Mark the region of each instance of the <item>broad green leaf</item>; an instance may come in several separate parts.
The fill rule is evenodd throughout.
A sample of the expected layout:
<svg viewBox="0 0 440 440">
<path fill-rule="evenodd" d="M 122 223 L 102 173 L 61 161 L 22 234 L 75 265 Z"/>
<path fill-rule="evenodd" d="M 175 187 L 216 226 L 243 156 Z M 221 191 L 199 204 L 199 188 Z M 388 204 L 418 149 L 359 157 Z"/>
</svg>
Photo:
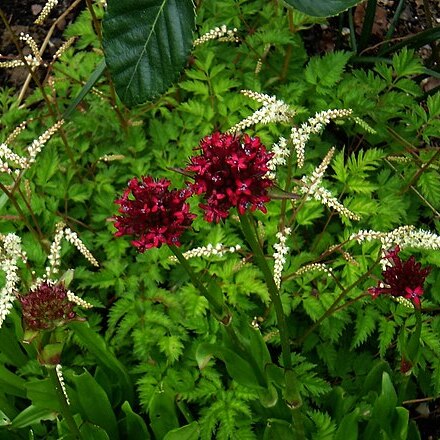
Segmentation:
<svg viewBox="0 0 440 440">
<path fill-rule="evenodd" d="M 379 392 L 379 386 L 382 376 L 384 372 L 391 372 L 389 365 L 384 361 L 378 361 L 371 369 L 363 383 L 363 387 L 361 393 L 364 395 L 371 391 Z"/>
<path fill-rule="evenodd" d="M 55 420 L 57 417 L 57 413 L 48 409 L 39 407 L 38 406 L 30 405 L 18 415 L 13 420 L 11 426 L 17 429 L 39 423 L 43 420 Z"/>
<path fill-rule="evenodd" d="M 286 3 L 303 13 L 311 16 L 322 17 L 327 17 L 336 15 L 356 5 L 363 0 L 285 0 Z"/>
<path fill-rule="evenodd" d="M 25 386 L 27 393 L 27 398 L 32 401 L 32 403 L 40 408 L 45 408 L 51 410 L 55 412 L 60 410 L 60 405 L 58 397 L 52 383 L 49 379 L 44 379 L 42 380 L 33 380 L 29 381 Z"/>
<path fill-rule="evenodd" d="M 107 433 L 100 427 L 87 422 L 81 426 L 80 432 L 82 436 L 83 439 L 94 440 L 109 440 L 109 437 Z"/>
<path fill-rule="evenodd" d="M 121 407 L 126 417 L 123 420 L 123 424 L 125 428 L 124 437 L 133 440 L 148 440 L 150 437 L 147 427 L 142 417 L 134 412 L 131 407 L 128 401 L 125 401 Z"/>
<path fill-rule="evenodd" d="M 263 440 L 280 439 L 293 439 L 293 428 L 291 424 L 283 420 L 269 419 L 263 436 Z"/>
<path fill-rule="evenodd" d="M 200 428 L 198 422 L 192 422 L 192 423 L 176 429 L 169 431 L 164 438 L 164 440 L 195 440 L 199 439 L 200 432 Z"/>
<path fill-rule="evenodd" d="M 400 407 L 395 408 L 395 413 L 394 418 L 395 422 L 393 431 L 393 438 L 407 439 L 408 429 L 409 416 L 409 412 L 406 408 Z"/>
<path fill-rule="evenodd" d="M 382 379 L 382 388 L 381 393 L 376 400 L 374 404 L 373 413 L 372 418 L 376 420 L 383 430 L 384 429 L 389 435 L 391 431 L 390 420 L 394 412 L 397 402 L 397 395 L 388 372 L 383 372 Z"/>
<path fill-rule="evenodd" d="M 26 384 L 25 380 L 10 371 L 4 366 L 0 364 L 0 386 L 3 392 L 16 396 L 23 397 L 26 395 L 25 388 L 25 384 Z"/>
<path fill-rule="evenodd" d="M 118 433 L 116 417 L 106 394 L 102 388 L 90 374 L 86 370 L 82 375 L 73 375 L 73 381 L 78 395 L 78 399 L 83 412 L 83 418 L 104 429 L 110 438 L 117 440 L 119 438 Z"/>
<path fill-rule="evenodd" d="M 164 438 L 167 433 L 172 430 L 179 427 L 179 424 L 176 411 L 175 396 L 172 391 L 168 389 L 162 390 L 164 391 L 156 392 L 151 400 L 149 407 L 150 424 L 156 438 Z"/>
<path fill-rule="evenodd" d="M 143 103 L 166 91 L 177 78 L 184 66 L 192 46 L 192 34 L 195 24 L 195 14 L 193 2 L 189 0 L 108 0 L 108 8 L 103 21 L 103 44 L 107 65 L 113 78 L 118 95 L 127 106 L 132 106 Z"/>
<path fill-rule="evenodd" d="M 4 324 L 0 330 L 0 353 L 7 358 L 8 362 L 15 366 L 20 367 L 24 365 L 28 360 L 17 340 L 12 328 L 5 325 Z"/>
<path fill-rule="evenodd" d="M 205 343 L 201 343 L 197 348 L 196 355 L 196 359 L 200 368 L 202 369 L 213 355 L 224 361 L 227 370 L 233 379 L 242 385 L 254 388 L 258 388 L 266 386 L 264 379 L 254 368 L 248 360 L 243 358 L 232 350 L 228 348 L 217 345 Z"/>
<path fill-rule="evenodd" d="M 356 408 L 355 410 L 345 416 L 340 423 L 337 432 L 336 430 L 335 440 L 358 440 L 358 428 L 359 412 L 359 408 Z"/>
<path fill-rule="evenodd" d="M 10 420 L 4 412 L 0 410 L 0 427 L 2 426 L 6 426 L 10 424 Z"/>
<path fill-rule="evenodd" d="M 68 325 L 75 333 L 76 336 L 80 341 L 95 357 L 96 361 L 109 377 L 110 379 L 114 380 L 114 385 L 121 390 L 121 396 L 124 395 L 124 400 L 133 401 L 133 388 L 127 372 L 124 366 L 109 350 L 105 342 L 101 336 L 93 331 L 87 323 L 81 322 L 72 322 Z"/>
</svg>

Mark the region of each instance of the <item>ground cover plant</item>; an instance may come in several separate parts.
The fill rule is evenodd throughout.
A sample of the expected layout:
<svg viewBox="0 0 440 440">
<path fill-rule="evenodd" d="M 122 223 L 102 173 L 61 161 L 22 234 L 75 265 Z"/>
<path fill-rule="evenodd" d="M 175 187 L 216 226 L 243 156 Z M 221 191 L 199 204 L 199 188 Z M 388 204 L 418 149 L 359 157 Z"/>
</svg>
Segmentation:
<svg viewBox="0 0 440 440">
<path fill-rule="evenodd" d="M 0 60 L 3 69 L 25 69 L 23 88 L 5 86 L 0 90 L 1 120 L 0 174 L 0 438 L 89 439 L 374 439 L 417 439 L 435 435 L 435 413 L 440 392 L 439 248 L 440 189 L 438 144 L 440 92 L 423 89 L 427 79 L 436 78 L 434 28 L 405 45 L 393 45 L 390 37 L 383 54 L 362 59 L 376 2 L 368 2 L 364 30 L 325 55 L 307 53 L 304 34 L 313 26 L 326 23 L 325 15 L 354 14 L 354 1 L 319 2 L 239 0 L 162 2 L 72 2 L 77 17 L 64 31 L 65 44 L 49 57 L 30 34 L 18 34 L 10 17 L 0 10 L 15 51 Z M 57 2 L 48 2 L 36 19 L 52 33 L 63 11 L 49 10 Z M 416 49 L 431 42 L 433 58 L 424 63 Z M 121 27 L 134 33 L 125 43 Z M 132 60 L 129 46 L 140 50 Z"/>
</svg>

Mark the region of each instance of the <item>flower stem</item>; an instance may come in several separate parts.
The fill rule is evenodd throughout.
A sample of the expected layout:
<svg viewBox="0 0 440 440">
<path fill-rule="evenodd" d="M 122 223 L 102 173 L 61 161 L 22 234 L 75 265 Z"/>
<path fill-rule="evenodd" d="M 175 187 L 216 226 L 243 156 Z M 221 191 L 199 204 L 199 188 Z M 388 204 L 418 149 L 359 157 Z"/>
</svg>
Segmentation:
<svg viewBox="0 0 440 440">
<path fill-rule="evenodd" d="M 183 255 L 179 248 L 173 245 L 169 245 L 169 247 L 183 267 L 188 274 L 193 284 L 199 291 L 208 301 L 216 318 L 221 322 L 226 325 L 231 321 L 231 316 L 224 302 L 221 291 L 219 295 L 215 295 L 215 292 L 211 292 L 207 289 L 194 272 L 186 259 Z"/>
<path fill-rule="evenodd" d="M 65 420 L 71 433 L 75 439 L 81 440 L 82 438 L 81 434 L 77 425 L 73 417 L 68 403 L 64 394 L 63 388 L 60 382 L 54 366 L 46 366 L 50 379 L 53 385 L 59 400 L 61 409 L 61 413 Z"/>
<path fill-rule="evenodd" d="M 293 372 L 292 367 L 290 344 L 287 325 L 279 291 L 274 281 L 272 273 L 267 262 L 263 251 L 257 238 L 256 232 L 251 222 L 250 213 L 240 215 L 241 224 L 244 235 L 250 246 L 253 252 L 255 260 L 262 272 L 266 282 L 271 300 L 274 305 L 281 342 L 282 357 L 285 370 L 286 388 L 286 393 L 285 397 L 290 407 L 297 408 L 301 405 L 301 399 L 298 388 L 296 376 Z"/>
</svg>

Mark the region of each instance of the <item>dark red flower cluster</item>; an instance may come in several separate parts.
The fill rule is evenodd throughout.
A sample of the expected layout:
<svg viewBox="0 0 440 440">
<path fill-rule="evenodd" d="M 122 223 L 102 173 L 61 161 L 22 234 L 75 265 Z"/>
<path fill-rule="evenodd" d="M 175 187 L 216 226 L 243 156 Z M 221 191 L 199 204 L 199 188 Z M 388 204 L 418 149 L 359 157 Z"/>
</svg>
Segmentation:
<svg viewBox="0 0 440 440">
<path fill-rule="evenodd" d="M 45 330 L 52 329 L 69 321 L 75 318 L 76 314 L 73 310 L 75 304 L 68 299 L 67 290 L 62 283 L 54 284 L 45 281 L 36 288 L 32 290 L 26 295 L 20 295 L 19 298 L 22 308 L 22 315 L 26 327 L 31 330 Z"/>
<path fill-rule="evenodd" d="M 130 182 L 122 197 L 114 202 L 120 205 L 119 211 L 120 215 L 115 217 L 116 236 L 131 235 L 136 238 L 131 242 L 141 252 L 153 247 L 159 247 L 163 244 L 180 246 L 179 237 L 189 227 L 196 216 L 190 212 L 189 204 L 184 201 L 191 196 L 191 191 L 187 189 L 177 190 L 169 190 L 170 181 L 165 179 L 155 180 L 151 177 L 142 177 L 142 179 L 133 178 Z"/>
<path fill-rule="evenodd" d="M 420 263 L 416 263 L 414 256 L 411 256 L 407 261 L 402 261 L 399 255 L 400 249 L 397 245 L 394 249 L 387 253 L 386 258 L 391 262 L 391 266 L 389 266 L 382 272 L 383 282 L 381 281 L 377 287 L 371 288 L 368 291 L 375 297 L 381 294 L 389 294 L 395 297 L 403 297 L 411 301 L 415 307 L 420 307 L 420 297 L 424 294 L 423 286 L 426 278 L 430 271 L 430 267 L 422 268 Z"/>
<path fill-rule="evenodd" d="M 195 194 L 203 194 L 206 202 L 199 205 L 205 212 L 205 219 L 210 222 L 218 222 L 228 216 L 231 207 L 237 207 L 239 213 L 243 215 L 248 208 L 252 211 L 258 209 L 265 213 L 267 211 L 264 204 L 270 200 L 266 190 L 274 183 L 269 179 L 264 177 L 268 170 L 268 162 L 273 154 L 268 153 L 258 137 L 253 138 L 247 135 L 237 136 L 217 132 L 204 138 L 200 143 L 201 154 L 190 158 L 190 165 L 187 166 L 186 171 L 193 172 L 195 181 L 192 186 Z"/>
</svg>

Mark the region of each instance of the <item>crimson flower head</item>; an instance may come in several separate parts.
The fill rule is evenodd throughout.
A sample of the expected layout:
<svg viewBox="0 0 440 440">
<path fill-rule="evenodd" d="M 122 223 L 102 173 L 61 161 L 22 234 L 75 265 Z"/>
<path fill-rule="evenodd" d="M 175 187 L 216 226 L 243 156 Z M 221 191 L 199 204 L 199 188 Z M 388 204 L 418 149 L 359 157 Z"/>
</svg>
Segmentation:
<svg viewBox="0 0 440 440">
<path fill-rule="evenodd" d="M 430 267 L 422 268 L 420 263 L 416 262 L 414 256 L 403 262 L 399 256 L 400 249 L 397 245 L 394 250 L 389 251 L 386 257 L 391 263 L 382 273 L 383 281 L 381 281 L 377 287 L 371 288 L 368 291 L 375 297 L 381 294 L 389 294 L 395 297 L 402 297 L 412 301 L 415 307 L 420 308 L 420 297 L 424 294 L 423 286 L 426 278 L 430 271 Z"/>
<path fill-rule="evenodd" d="M 196 194 L 203 194 L 206 202 L 199 205 L 205 212 L 205 219 L 209 222 L 218 222 L 222 219 L 227 218 L 231 207 L 236 207 L 241 215 L 249 208 L 253 211 L 258 209 L 265 213 L 267 212 L 264 204 L 270 200 L 267 193 L 267 188 L 273 185 L 273 181 L 265 177 L 268 170 L 268 162 L 273 154 L 268 153 L 258 137 L 251 137 L 247 135 L 239 136 L 228 134 L 216 133 L 202 139 L 199 148 L 202 154 L 190 158 L 190 163 L 185 170 L 194 173 L 194 180 L 193 189 Z"/>
<path fill-rule="evenodd" d="M 153 247 L 159 247 L 163 244 L 180 246 L 179 237 L 189 227 L 196 216 L 190 212 L 190 206 L 185 200 L 193 194 L 188 189 L 176 190 L 169 190 L 170 181 L 163 179 L 156 180 L 148 176 L 140 179 L 134 178 L 128 182 L 128 187 L 121 198 L 114 202 L 120 205 L 119 211 L 120 215 L 116 216 L 114 225 L 118 229 L 114 236 L 131 235 L 136 238 L 131 242 L 141 252 Z"/>
<path fill-rule="evenodd" d="M 73 310 L 75 304 L 69 300 L 65 286 L 61 283 L 56 284 L 49 281 L 44 281 L 25 295 L 19 295 L 18 298 L 22 307 L 22 315 L 26 328 L 32 330 L 50 330 L 67 322 L 75 318 L 76 314 Z"/>
</svg>

